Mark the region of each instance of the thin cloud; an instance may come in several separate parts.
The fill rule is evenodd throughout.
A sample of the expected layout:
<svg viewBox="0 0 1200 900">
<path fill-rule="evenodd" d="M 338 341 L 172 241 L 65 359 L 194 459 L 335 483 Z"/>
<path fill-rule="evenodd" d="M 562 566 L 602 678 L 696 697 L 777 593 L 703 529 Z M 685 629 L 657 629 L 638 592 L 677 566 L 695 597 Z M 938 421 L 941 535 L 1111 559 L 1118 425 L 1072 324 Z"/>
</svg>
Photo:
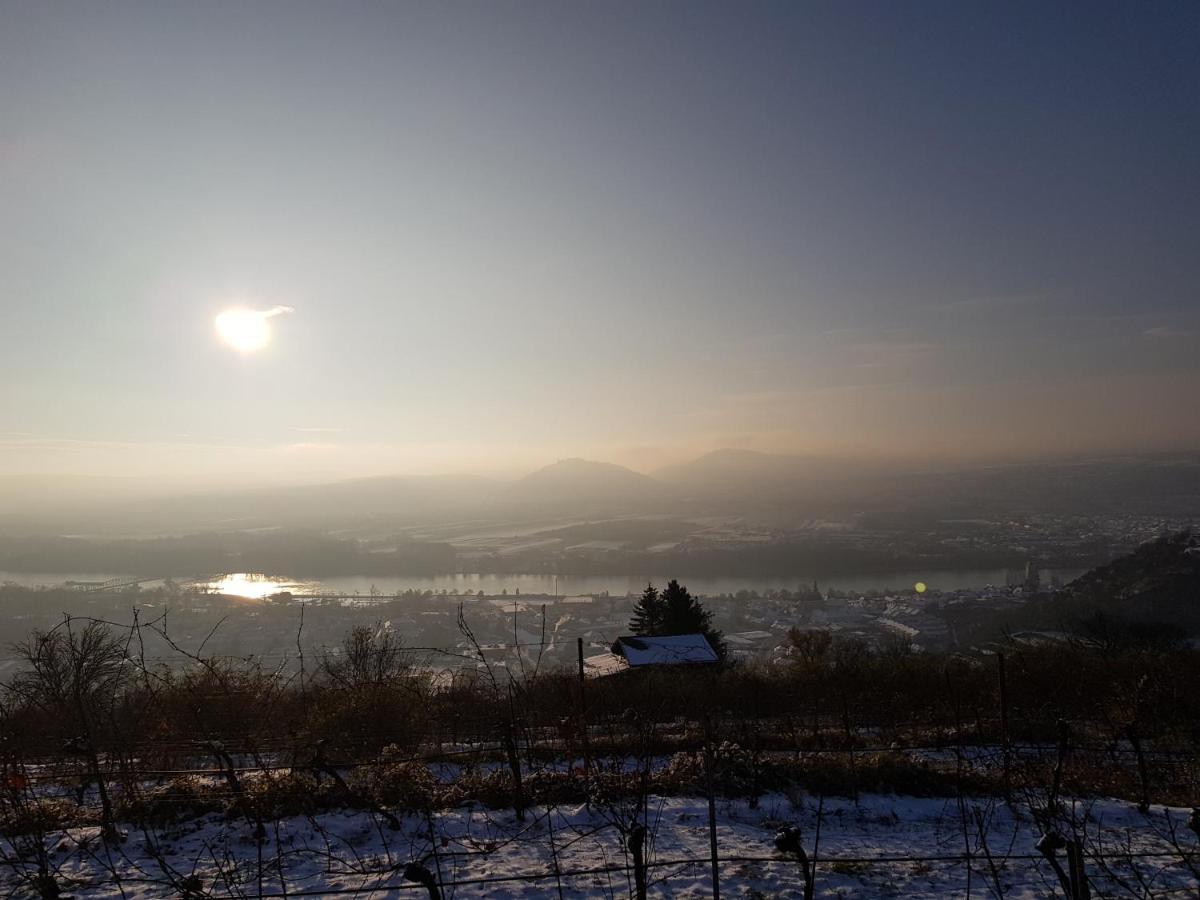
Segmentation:
<svg viewBox="0 0 1200 900">
<path fill-rule="evenodd" d="M 1191 337 L 1195 332 L 1185 330 L 1172 328 L 1167 326 L 1158 326 L 1147 329 L 1142 332 L 1142 337 L 1152 340 L 1167 340 Z"/>
<path fill-rule="evenodd" d="M 967 310 L 994 309 L 1008 309 L 1012 307 L 1031 304 L 1045 304 L 1059 296 L 1053 291 L 1031 291 L 1008 294 L 995 294 L 975 295 L 945 302 L 932 304 L 933 309 L 945 311 L 959 309 Z"/>
</svg>

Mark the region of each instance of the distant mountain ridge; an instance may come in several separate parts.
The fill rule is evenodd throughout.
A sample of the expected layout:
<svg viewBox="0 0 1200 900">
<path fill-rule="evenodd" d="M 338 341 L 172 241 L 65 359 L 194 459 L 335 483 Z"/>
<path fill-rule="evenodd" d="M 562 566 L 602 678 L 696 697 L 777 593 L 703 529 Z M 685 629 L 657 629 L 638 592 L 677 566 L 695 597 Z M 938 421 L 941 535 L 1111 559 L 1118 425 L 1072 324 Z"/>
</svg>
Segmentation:
<svg viewBox="0 0 1200 900">
<path fill-rule="evenodd" d="M 570 512 L 572 507 L 576 510 L 619 512 L 651 509 L 654 504 L 672 499 L 673 491 L 659 480 L 616 464 L 573 458 L 561 460 L 532 473 L 511 484 L 504 498 L 507 502 L 525 506 L 563 508 L 563 512 Z"/>
<path fill-rule="evenodd" d="M 843 519 L 866 515 L 893 528 L 915 522 L 1030 514 L 1137 514 L 1200 518 L 1200 457 L 1092 459 L 1071 462 L 919 471 L 913 466 L 885 461 L 774 454 L 741 449 L 722 449 L 646 475 L 615 464 L 577 458 L 560 460 L 510 482 L 469 475 L 371 477 L 311 485 L 281 486 L 152 497 L 121 493 L 119 482 L 80 482 L 76 507 L 68 509 L 46 480 L 29 485 L 8 484 L 9 503 L 0 507 L 0 530 L 16 533 L 160 533 L 185 529 L 291 527 L 330 529 L 383 525 L 402 527 L 460 520 L 501 520 L 533 516 L 579 518 L 650 513 L 675 516 L 730 515 L 781 529 L 818 518 Z"/>
</svg>

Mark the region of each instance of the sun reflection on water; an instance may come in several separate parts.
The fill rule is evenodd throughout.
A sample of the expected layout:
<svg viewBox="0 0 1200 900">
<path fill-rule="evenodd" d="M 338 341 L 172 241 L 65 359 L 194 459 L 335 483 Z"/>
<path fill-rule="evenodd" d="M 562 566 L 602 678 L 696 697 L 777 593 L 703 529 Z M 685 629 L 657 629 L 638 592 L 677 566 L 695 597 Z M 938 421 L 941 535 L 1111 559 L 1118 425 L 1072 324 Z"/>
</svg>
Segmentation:
<svg viewBox="0 0 1200 900">
<path fill-rule="evenodd" d="M 279 580 L 262 574 L 242 573 L 230 573 L 204 585 L 207 590 L 211 592 L 257 600 L 261 600 L 282 592 L 294 592 L 304 587 L 296 582 Z"/>
</svg>

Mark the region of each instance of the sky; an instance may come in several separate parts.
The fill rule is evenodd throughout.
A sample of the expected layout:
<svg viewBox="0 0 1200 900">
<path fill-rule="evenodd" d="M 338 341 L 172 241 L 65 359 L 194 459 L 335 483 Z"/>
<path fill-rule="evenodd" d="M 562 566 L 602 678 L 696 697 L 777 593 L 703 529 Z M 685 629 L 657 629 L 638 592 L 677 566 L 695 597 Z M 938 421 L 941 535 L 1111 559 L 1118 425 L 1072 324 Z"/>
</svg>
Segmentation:
<svg viewBox="0 0 1200 900">
<path fill-rule="evenodd" d="M 1200 449 L 1200 3 L 1174 3 L 536 3 L 0 3 L 0 475 L 130 476 L 173 483 L 241 483 L 456 471 L 514 473 L 573 455 L 649 469 L 721 447 L 853 456 L 983 460 Z M 222 340 L 213 320 L 228 309 L 269 310 L 267 345 L 245 352 Z"/>
</svg>

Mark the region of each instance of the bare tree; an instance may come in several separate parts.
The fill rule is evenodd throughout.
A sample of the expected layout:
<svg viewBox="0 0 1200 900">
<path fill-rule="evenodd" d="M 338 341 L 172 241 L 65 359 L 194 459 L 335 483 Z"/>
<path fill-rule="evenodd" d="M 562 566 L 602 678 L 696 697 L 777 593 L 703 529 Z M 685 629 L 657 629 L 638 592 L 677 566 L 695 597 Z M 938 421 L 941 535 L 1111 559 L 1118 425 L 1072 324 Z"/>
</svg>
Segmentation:
<svg viewBox="0 0 1200 900">
<path fill-rule="evenodd" d="M 97 787 L 102 807 L 102 832 L 106 840 L 118 839 L 111 801 L 101 764 L 101 755 L 122 693 L 128 687 L 130 670 L 127 664 L 127 638 L 118 637 L 106 623 L 88 619 L 81 627 L 69 616 L 61 624 L 47 632 L 36 631 L 14 649 L 31 668 L 15 676 L 11 686 L 12 691 L 30 706 L 41 710 L 66 729 L 66 748 L 85 758 L 90 779 Z"/>
<path fill-rule="evenodd" d="M 320 667 L 322 672 L 333 684 L 343 687 L 358 687 L 371 684 L 383 684 L 396 681 L 412 672 L 401 637 L 382 623 L 377 622 L 372 626 L 357 626 L 346 634 L 338 654 L 327 653 L 321 658 Z"/>
</svg>

